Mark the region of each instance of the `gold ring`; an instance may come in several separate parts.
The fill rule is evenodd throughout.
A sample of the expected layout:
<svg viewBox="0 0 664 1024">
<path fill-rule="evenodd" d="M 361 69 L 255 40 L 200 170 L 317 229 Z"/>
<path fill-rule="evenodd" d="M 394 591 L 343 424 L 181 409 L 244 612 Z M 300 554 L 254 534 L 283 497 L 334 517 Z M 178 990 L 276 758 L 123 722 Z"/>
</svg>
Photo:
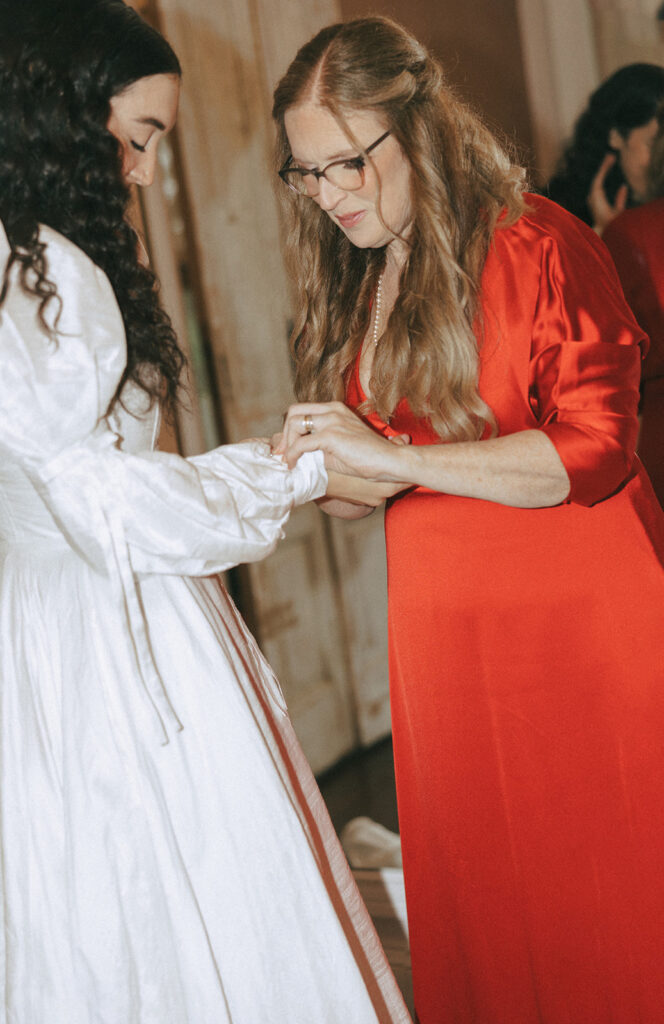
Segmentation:
<svg viewBox="0 0 664 1024">
<path fill-rule="evenodd" d="M 306 435 L 314 432 L 314 423 L 313 419 L 311 415 L 307 415 L 303 417 L 302 423 L 303 427 L 303 431 Z"/>
</svg>

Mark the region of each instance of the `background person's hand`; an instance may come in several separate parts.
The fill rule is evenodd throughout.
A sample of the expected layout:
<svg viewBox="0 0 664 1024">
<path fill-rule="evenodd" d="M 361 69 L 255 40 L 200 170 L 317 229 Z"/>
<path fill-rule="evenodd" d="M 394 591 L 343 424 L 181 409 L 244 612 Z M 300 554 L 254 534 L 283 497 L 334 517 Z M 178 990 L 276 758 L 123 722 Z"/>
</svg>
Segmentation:
<svg viewBox="0 0 664 1024">
<path fill-rule="evenodd" d="M 605 189 L 605 183 L 607 175 L 616 162 L 617 156 L 613 153 L 607 153 L 592 181 L 587 200 L 592 216 L 594 230 L 601 235 L 608 224 L 626 209 L 628 194 L 628 187 L 625 183 L 618 189 L 613 204 L 609 201 Z"/>
</svg>

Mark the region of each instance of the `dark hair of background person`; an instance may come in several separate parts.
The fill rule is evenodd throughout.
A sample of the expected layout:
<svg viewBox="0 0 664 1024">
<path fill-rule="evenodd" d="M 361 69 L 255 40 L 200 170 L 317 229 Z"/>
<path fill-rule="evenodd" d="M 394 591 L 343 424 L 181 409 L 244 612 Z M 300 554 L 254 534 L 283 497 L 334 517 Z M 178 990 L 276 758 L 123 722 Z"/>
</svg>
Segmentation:
<svg viewBox="0 0 664 1024">
<path fill-rule="evenodd" d="M 659 103 L 664 99 L 664 68 L 654 64 L 634 63 L 618 69 L 591 94 L 588 104 L 576 123 L 572 138 L 564 152 L 558 168 L 544 189 L 544 194 L 592 226 L 592 217 L 587 201 L 592 182 L 604 157 L 611 151 L 608 140 L 610 131 L 614 127 L 624 139 L 636 128 L 642 127 L 655 117 Z M 618 159 L 607 175 L 604 185 L 608 200 L 613 203 L 619 188 L 626 183 Z M 633 204 L 632 196 L 628 194 L 628 206 Z"/>
<path fill-rule="evenodd" d="M 120 145 L 107 129 L 111 98 L 143 77 L 162 73 L 181 75 L 180 63 L 168 43 L 122 0 L 37 0 L 9 6 L 3 0 L 0 14 L 0 216 L 12 250 L 0 293 L 0 303 L 6 294 L 9 270 L 14 263 L 20 264 L 22 287 L 41 298 L 40 313 L 43 323 L 46 305 L 59 299 L 50 278 L 45 246 L 39 240 L 39 224 L 47 225 L 80 247 L 109 277 L 121 311 L 127 338 L 128 362 L 113 401 L 131 378 L 153 399 L 161 399 L 171 409 L 176 401 L 184 359 L 167 316 L 159 306 L 155 276 L 138 261 L 138 237 L 125 218 L 130 195 L 122 176 Z"/>
<path fill-rule="evenodd" d="M 664 101 L 659 107 L 657 112 L 658 128 L 657 134 L 653 143 L 651 159 L 648 171 L 648 199 L 650 200 L 664 197 Z M 664 4 L 662 9 L 664 13 Z"/>
</svg>

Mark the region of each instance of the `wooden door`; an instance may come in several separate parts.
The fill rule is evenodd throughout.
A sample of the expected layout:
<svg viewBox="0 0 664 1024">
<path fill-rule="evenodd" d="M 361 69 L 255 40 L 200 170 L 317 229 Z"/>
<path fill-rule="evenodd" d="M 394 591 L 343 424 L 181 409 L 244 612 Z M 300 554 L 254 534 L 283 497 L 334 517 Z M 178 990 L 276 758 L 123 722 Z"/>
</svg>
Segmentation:
<svg viewBox="0 0 664 1024">
<path fill-rule="evenodd" d="M 606 77 L 620 66 L 634 62 L 649 62 L 661 64 L 664 59 L 664 49 L 662 31 L 662 23 L 657 21 L 657 13 L 661 7 L 661 0 L 596 0 L 591 5 L 601 76 Z"/>
<path fill-rule="evenodd" d="M 563 4 L 556 0 L 517 0 L 517 6 L 529 103 L 534 130 L 538 175 L 541 182 L 547 181 L 557 164 L 565 141 L 571 134 L 574 123 L 584 107 L 590 94 L 599 83 L 600 78 L 592 16 L 588 0 Z"/>
<path fill-rule="evenodd" d="M 279 213 L 273 189 L 271 89 L 301 43 L 338 15 L 333 0 L 280 2 L 278 18 L 271 1 L 158 0 L 160 26 L 183 62 L 183 95 L 174 151 L 183 189 L 203 329 L 210 344 L 212 377 L 221 414 L 220 433 L 228 441 L 274 433 L 292 397 L 292 375 L 288 346 L 291 312 L 289 288 L 282 261 Z M 277 553 L 247 571 L 246 615 L 282 684 L 297 733 L 315 770 L 322 770 L 351 749 L 389 731 L 387 685 L 383 538 L 378 516 L 363 524 L 332 524 L 313 505 L 296 511 Z M 168 212 L 157 198 L 145 203 L 147 229 L 165 255 L 154 254 L 156 271 L 164 278 L 164 294 L 178 290 L 178 256 L 166 252 L 175 245 L 162 225 Z M 200 411 L 193 410 L 187 431 L 182 431 L 184 453 L 192 454 L 201 443 Z M 180 326 L 187 328 L 186 304 L 180 300 Z"/>
</svg>

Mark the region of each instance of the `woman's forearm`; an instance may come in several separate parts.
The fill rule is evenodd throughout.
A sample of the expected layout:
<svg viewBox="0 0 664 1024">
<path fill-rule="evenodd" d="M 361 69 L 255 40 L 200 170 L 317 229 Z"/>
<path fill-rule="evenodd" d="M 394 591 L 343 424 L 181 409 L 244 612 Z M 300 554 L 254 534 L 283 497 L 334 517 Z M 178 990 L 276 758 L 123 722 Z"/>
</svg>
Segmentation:
<svg viewBox="0 0 664 1024">
<path fill-rule="evenodd" d="M 391 473 L 397 473 L 411 483 L 450 494 L 478 498 L 516 507 L 548 507 L 561 503 L 569 495 L 570 481 L 562 462 L 553 444 L 541 430 L 530 430 L 479 442 L 465 442 L 441 445 L 413 446 L 389 452 L 393 466 Z"/>
<path fill-rule="evenodd" d="M 315 502 L 328 515 L 349 520 L 363 518 L 370 514 L 389 497 L 397 493 L 406 486 L 402 483 L 385 483 L 328 470 L 328 482 L 326 495 Z"/>
<path fill-rule="evenodd" d="M 375 511 L 375 506 L 346 501 L 340 499 L 324 497 L 316 500 L 316 503 L 322 511 L 333 517 L 349 520 L 364 518 Z"/>
<path fill-rule="evenodd" d="M 350 503 L 375 508 L 382 504 L 387 498 L 392 496 L 407 486 L 401 482 L 380 482 L 353 475 L 349 475 L 328 469 L 328 480 L 325 498 L 319 500 L 323 502 L 329 499 L 337 499 L 344 504 Z"/>
</svg>

